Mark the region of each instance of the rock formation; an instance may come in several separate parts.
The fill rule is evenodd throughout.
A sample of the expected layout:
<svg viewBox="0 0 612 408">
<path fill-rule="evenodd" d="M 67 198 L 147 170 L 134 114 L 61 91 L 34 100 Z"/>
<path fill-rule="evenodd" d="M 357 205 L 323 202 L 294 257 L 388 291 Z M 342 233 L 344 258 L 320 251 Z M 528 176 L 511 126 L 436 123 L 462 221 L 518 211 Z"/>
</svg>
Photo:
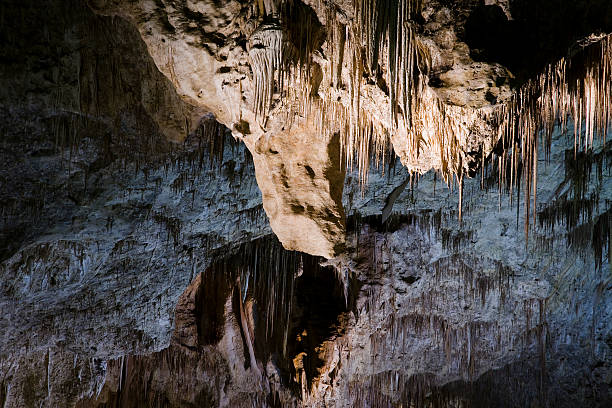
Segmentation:
<svg viewBox="0 0 612 408">
<path fill-rule="evenodd" d="M 440 407 L 606 407 L 612 405 L 612 192 L 610 134 L 612 111 L 612 7 L 608 1 L 442 0 L 225 0 L 49 0 L 44 7 L 30 0 L 8 0 L 0 4 L 0 159 L 0 407 L 147 407 L 380 407 L 413 406 Z"/>
</svg>

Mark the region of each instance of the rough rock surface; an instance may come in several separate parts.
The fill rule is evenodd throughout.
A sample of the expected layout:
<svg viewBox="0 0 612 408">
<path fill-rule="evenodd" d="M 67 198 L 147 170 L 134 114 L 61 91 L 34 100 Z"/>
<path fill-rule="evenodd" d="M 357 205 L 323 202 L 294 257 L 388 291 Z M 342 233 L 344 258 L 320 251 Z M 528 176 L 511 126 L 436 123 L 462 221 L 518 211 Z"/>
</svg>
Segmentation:
<svg viewBox="0 0 612 408">
<path fill-rule="evenodd" d="M 459 191 L 450 189 L 431 168 L 441 170 L 440 156 L 429 142 L 416 158 L 401 131 L 391 136 L 397 157 L 369 169 L 368 184 L 362 185 L 363 172 L 344 166 L 341 133 L 322 131 L 319 117 L 293 117 L 291 127 L 272 84 L 272 110 L 263 113 L 254 108 L 257 80 L 253 64 L 268 39 L 272 44 L 279 27 L 271 22 L 261 28 L 262 12 L 275 2 L 96 1 L 89 8 L 79 1 L 52 1 L 47 8 L 26 0 L 1 3 L 0 128 L 0 394 L 0 407 L 281 406 L 343 407 L 432 406 L 508 406 L 608 407 L 612 402 L 611 154 L 608 139 L 595 140 L 592 150 L 575 151 L 573 132 L 554 131 L 549 157 L 540 145 L 536 211 L 527 218 L 529 237 L 525 232 L 524 190 L 508 195 L 509 182 L 500 186 L 499 163 L 486 157 L 497 141 L 492 124 L 481 120 L 478 110 L 490 110 L 510 96 L 512 87 L 529 77 L 579 39 L 609 27 L 610 17 L 606 1 L 580 2 L 543 2 L 531 10 L 525 1 L 425 1 L 417 34 L 431 61 L 424 96 L 444 102 L 430 114 L 444 113 L 468 121 L 471 132 L 454 147 L 467 167 L 479 176 L 462 183 L 463 218 L 458 221 Z M 320 37 L 307 80 L 316 92 L 351 107 L 351 64 L 347 55 L 342 69 L 333 68 L 339 52 Z M 294 2 L 312 18 L 312 35 L 331 29 L 330 21 L 346 28 L 355 18 L 351 1 L 335 1 L 333 17 L 328 2 Z M 383 128 L 391 125 L 384 79 L 363 75 L 362 106 Z M 525 46 L 528 62 L 518 62 L 515 33 L 523 40 L 562 34 L 558 47 L 542 39 Z M 559 29 L 569 11 L 586 22 Z M 488 42 L 478 43 L 481 27 L 491 30 Z M 497 50 L 501 43 L 511 51 L 506 59 Z M 554 22 L 540 26 L 543 10 Z"/>
</svg>

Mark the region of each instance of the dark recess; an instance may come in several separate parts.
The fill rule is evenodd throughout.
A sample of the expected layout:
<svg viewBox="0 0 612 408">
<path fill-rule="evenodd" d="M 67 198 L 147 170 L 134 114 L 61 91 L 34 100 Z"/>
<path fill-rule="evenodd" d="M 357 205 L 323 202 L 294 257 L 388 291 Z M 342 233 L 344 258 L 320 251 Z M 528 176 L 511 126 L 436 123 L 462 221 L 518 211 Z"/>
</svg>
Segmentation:
<svg viewBox="0 0 612 408">
<path fill-rule="evenodd" d="M 500 6 L 481 4 L 472 11 L 466 23 L 464 40 L 472 50 L 472 58 L 481 61 L 497 62 L 507 67 L 515 74 L 519 83 L 540 72 L 547 63 L 553 62 L 568 54 L 577 42 L 594 33 L 609 33 L 612 29 L 612 3 L 608 0 L 515 0 L 510 2 L 510 12 L 513 19 L 509 21 Z"/>
</svg>

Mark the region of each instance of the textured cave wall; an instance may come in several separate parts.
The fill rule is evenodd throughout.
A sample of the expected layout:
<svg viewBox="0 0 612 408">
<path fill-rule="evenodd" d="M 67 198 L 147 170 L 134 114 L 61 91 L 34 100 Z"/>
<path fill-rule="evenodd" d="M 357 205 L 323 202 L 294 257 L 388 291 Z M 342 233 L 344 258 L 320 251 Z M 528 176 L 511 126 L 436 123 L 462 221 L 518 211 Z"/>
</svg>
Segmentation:
<svg viewBox="0 0 612 408">
<path fill-rule="evenodd" d="M 553 165 L 540 175 L 545 186 L 540 191 L 542 209 L 527 248 L 517 210 L 502 197 L 501 210 L 496 207 L 496 191 L 482 192 L 478 185 L 466 185 L 468 208 L 461 228 L 451 213 L 458 196 L 448 196 L 444 188 L 433 193 L 433 177 L 422 177 L 417 187 L 401 196 L 394 208 L 416 208 L 412 216 L 372 226 L 365 219 L 358 246 L 341 265 L 365 275 L 360 317 L 347 338 L 341 373 L 327 401 L 352 401 L 339 406 L 392 406 L 399 403 L 427 401 L 435 406 L 452 406 L 461 402 L 467 406 L 604 406 L 610 403 L 609 316 L 610 270 L 609 263 L 599 264 L 598 239 L 609 237 L 609 230 L 599 230 L 596 225 L 610 223 L 609 178 L 592 173 L 588 195 L 596 196 L 593 212 L 584 212 L 572 221 L 566 218 L 574 209 L 559 215 L 554 231 L 547 222 L 547 210 L 566 200 L 574 203 L 570 176 L 564 179 L 561 165 Z M 572 168 L 571 144 L 562 136 L 554 158 Z M 451 205 L 438 213 L 434 209 L 444 201 Z M 436 385 L 450 381 L 444 388 Z M 596 173 L 596 159 L 591 162 Z"/>
<path fill-rule="evenodd" d="M 68 395 L 56 380 L 88 384 L 85 371 L 99 374 L 80 399 L 79 406 L 177 406 L 194 403 L 204 406 L 349 406 L 391 406 L 411 401 L 428 406 L 451 406 L 460 402 L 467 406 L 608 406 L 610 401 L 610 286 L 609 243 L 598 250 L 594 238 L 607 239 L 595 226 L 609 221 L 610 173 L 608 150 L 601 150 L 583 162 L 593 170 L 586 180 L 573 178 L 571 137 L 556 135 L 554 165 L 542 172 L 541 194 L 552 199 L 542 202 L 541 225 L 534 229 L 529 247 L 525 249 L 521 219 L 516 219 L 516 206 L 504 197 L 499 211 L 497 188 L 481 191 L 477 183 L 466 185 L 466 215 L 460 228 L 454 212 L 459 198 L 444 187 L 435 189 L 433 175 L 425 176 L 398 197 L 394 213 L 384 225 L 379 220 L 384 198 L 368 194 L 354 204 L 346 253 L 317 271 L 317 260 L 295 252 L 284 251 L 272 236 L 219 254 L 219 258 L 196 277 L 177 302 L 174 335 L 167 349 L 144 355 L 127 355 L 114 361 L 74 359 L 54 351 L 39 352 L 37 360 L 21 360 L 18 370 L 32 370 L 30 382 L 43 399 L 47 389 L 45 372 L 58 372 L 49 389 L 59 402 Z M 585 212 L 572 224 L 561 209 L 554 231 L 546 212 L 560 200 L 571 201 L 580 185 L 587 186 L 586 194 L 596 196 L 592 212 Z M 372 184 L 389 190 L 403 183 L 405 172 L 392 175 L 374 175 Z M 15 388 L 27 382 L 15 373 L 7 384 Z M 60 367 L 78 367 L 62 375 Z M 271 315 L 274 328 L 267 330 Z M 116 344 L 117 352 L 127 345 Z M 377 210 L 370 214 L 368 204 Z"/>
<path fill-rule="evenodd" d="M 1 212 L 1 324 L 2 406 L 72 405 L 82 396 L 91 396 L 105 377 L 105 360 L 126 354 L 155 351 L 168 345 L 173 328 L 174 309 L 178 298 L 191 279 L 210 263 L 209 251 L 269 233 L 249 154 L 209 115 L 200 120 L 203 112 L 182 102 L 167 79 L 156 69 L 136 31 L 122 19 L 95 16 L 82 2 L 51 2 L 45 9 L 26 2 L 3 2 L 2 49 L 2 166 L 0 170 Z M 37 372 L 47 362 L 47 376 Z"/>
</svg>

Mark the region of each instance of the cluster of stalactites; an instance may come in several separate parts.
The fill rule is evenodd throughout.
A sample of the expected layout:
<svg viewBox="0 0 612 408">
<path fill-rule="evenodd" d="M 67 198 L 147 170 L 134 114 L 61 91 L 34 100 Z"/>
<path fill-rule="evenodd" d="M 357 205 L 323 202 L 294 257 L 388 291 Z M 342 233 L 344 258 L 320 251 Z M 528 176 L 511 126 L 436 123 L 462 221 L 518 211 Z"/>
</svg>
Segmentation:
<svg viewBox="0 0 612 408">
<path fill-rule="evenodd" d="M 462 121 L 462 108 L 446 105 L 423 85 L 424 73 L 418 69 L 427 65 L 427 56 L 420 48 L 411 22 L 420 10 L 420 2 L 412 0 L 371 0 L 355 2 L 358 25 L 356 29 L 347 29 L 345 35 L 336 35 L 353 55 L 348 65 L 352 66 L 351 103 L 343 134 L 343 149 L 348 166 L 357 163 L 362 182 L 366 182 L 370 156 L 379 157 L 386 150 L 390 133 L 405 133 L 408 157 L 418 158 L 423 143 L 439 154 L 440 171 L 444 180 L 448 183 L 455 179 L 461 184 L 464 171 L 460 141 L 467 136 Z M 608 36 L 598 43 L 547 67 L 543 73 L 520 88 L 506 106 L 492 111 L 480 111 L 476 113 L 484 122 L 493 123 L 492 130 L 502 141 L 505 153 L 499 162 L 510 160 L 510 166 L 500 162 L 500 169 L 512 168 L 510 191 L 519 189 L 519 163 L 528 170 L 522 173 L 527 224 L 536 207 L 535 193 L 536 189 L 538 138 L 541 134 L 546 149 L 550 146 L 553 130 L 560 121 L 564 127 L 569 116 L 574 120 L 575 149 L 590 149 L 595 135 L 605 138 L 610 122 L 612 59 L 612 42 Z M 386 65 L 391 118 L 387 126 L 376 126 L 362 106 L 362 69 L 370 70 L 365 76 L 379 74 L 381 62 Z M 500 183 L 507 179 L 500 174 Z"/>
<path fill-rule="evenodd" d="M 364 64 L 369 71 L 369 75 L 376 76 L 380 70 L 379 62 L 386 57 L 387 69 L 387 82 L 389 86 L 389 97 L 392 124 L 396 124 L 397 118 L 400 108 L 406 123 L 410 124 L 412 100 L 416 83 L 414 78 L 416 59 L 416 51 L 412 21 L 421 8 L 420 0 L 368 0 L 354 2 L 355 9 L 360 17 L 357 32 L 365 49 L 366 60 Z"/>
<path fill-rule="evenodd" d="M 334 131 L 340 131 L 343 156 L 349 169 L 356 165 L 362 185 L 367 183 L 370 160 L 374 158 L 376 165 L 384 164 L 386 157 L 390 155 L 389 133 L 401 128 L 407 129 L 411 128 L 415 98 L 419 93 L 416 89 L 419 85 L 417 70 L 417 50 L 412 20 L 420 9 L 420 0 L 369 0 L 353 2 L 356 18 L 352 25 L 346 27 L 334 25 L 333 10 L 327 20 L 332 22 L 328 35 L 328 42 L 332 56 L 332 83 L 334 87 L 340 86 L 342 66 L 345 58 L 349 71 L 350 82 L 349 87 L 350 105 L 345 109 L 337 107 L 332 108 L 332 115 L 327 115 L 331 120 L 328 126 Z M 390 115 L 388 123 L 372 120 L 372 114 L 362 102 L 364 76 L 371 81 L 377 81 L 384 71 L 386 67 L 387 81 L 389 93 L 389 109 Z M 418 151 L 418 142 L 410 144 L 411 148 Z M 328 98 L 328 104 L 337 104 L 332 99 Z M 343 113 L 338 118 L 338 112 Z"/>
<path fill-rule="evenodd" d="M 548 158 L 553 132 L 558 124 L 565 130 L 569 118 L 573 121 L 574 131 L 574 151 L 592 149 L 595 137 L 599 136 L 601 142 L 605 142 L 611 122 L 612 104 L 612 37 L 606 36 L 601 41 L 586 48 L 573 55 L 548 66 L 543 73 L 520 88 L 506 106 L 497 113 L 504 154 L 498 157 L 500 173 L 499 178 L 500 190 L 506 186 L 512 195 L 516 191 L 519 202 L 522 184 L 525 213 L 525 232 L 527 237 L 530 225 L 536 223 L 536 201 L 538 150 L 539 143 L 543 144 L 545 156 Z"/>
<path fill-rule="evenodd" d="M 281 28 L 278 24 L 268 23 L 260 26 L 251 36 L 249 53 L 251 60 L 251 66 L 253 73 L 253 79 L 255 91 L 254 96 L 253 108 L 257 116 L 266 117 L 272 103 L 275 86 L 275 79 L 282 87 L 283 75 L 283 32 Z"/>
<path fill-rule="evenodd" d="M 304 118 L 318 126 L 323 135 L 340 133 L 345 160 L 349 168 L 355 163 L 359 169 L 361 181 L 365 186 L 371 156 L 379 164 L 389 152 L 389 131 L 399 128 L 410 128 L 419 81 L 416 72 L 417 51 L 412 20 L 420 8 L 420 0 L 385 0 L 355 1 L 353 5 L 358 16 L 352 24 L 345 26 L 336 21 L 334 7 L 329 7 L 326 30 L 328 47 L 331 53 L 331 86 L 340 89 L 344 62 L 349 66 L 350 82 L 348 88 L 351 102 L 341 101 L 333 95 L 317 95 L 318 86 L 322 78 L 320 68 L 312 62 L 312 53 L 324 40 L 315 28 L 318 24 L 309 13 L 290 0 L 258 1 L 259 14 L 263 17 L 262 24 L 250 35 L 249 48 L 254 86 L 253 109 L 265 128 L 272 109 L 287 113 L 287 126 L 291 126 L 295 117 Z M 372 120 L 372 114 L 361 105 L 363 77 L 378 78 L 384 70 L 387 74 L 386 81 L 389 85 L 390 125 Z M 274 94 L 280 95 L 278 107 L 274 105 Z M 417 137 L 412 150 L 418 150 Z M 290 20 L 292 27 L 286 26 Z"/>
<path fill-rule="evenodd" d="M 269 113 L 275 91 L 280 93 L 289 118 L 300 117 L 312 122 L 324 136 L 340 132 L 343 156 L 348 168 L 357 166 L 362 184 L 366 185 L 371 158 L 379 165 L 391 151 L 390 137 L 405 138 L 402 156 L 418 160 L 424 145 L 439 157 L 438 168 L 447 185 L 456 180 L 461 186 L 465 170 L 461 141 L 468 137 L 469 130 L 464 125 L 466 109 L 445 104 L 425 85 L 427 73 L 418 68 L 428 66 L 428 56 L 416 37 L 413 22 L 421 7 L 420 0 L 370 0 L 353 2 L 356 17 L 349 26 L 339 23 L 333 6 L 328 9 L 326 30 L 331 73 L 329 92 L 320 96 L 312 78 L 321 74 L 314 72 L 311 58 L 316 38 L 310 24 L 300 24 L 299 42 L 294 45 L 296 34 L 282 28 L 282 20 L 301 18 L 303 13 L 293 6 L 290 0 L 274 1 L 280 24 L 262 24 L 251 37 L 251 55 L 255 86 L 254 111 L 263 118 Z M 521 173 L 526 211 L 526 225 L 535 220 L 537 167 L 538 135 L 542 134 L 546 146 L 550 145 L 552 132 L 559 120 L 564 126 L 569 116 L 574 120 L 576 147 L 588 149 L 596 134 L 605 135 L 610 122 L 612 54 L 610 37 L 605 37 L 602 41 L 547 67 L 541 75 L 522 86 L 508 103 L 496 109 L 485 109 L 475 112 L 480 121 L 491 124 L 491 132 L 501 140 L 504 153 L 498 158 L 500 171 L 510 169 L 511 175 L 499 174 L 500 189 L 508 178 L 510 192 L 520 191 L 519 164 L 528 170 Z M 363 83 L 377 80 L 386 72 L 390 118 L 386 120 L 375 119 L 370 104 L 363 102 L 370 97 Z M 349 84 L 342 84 L 343 69 L 347 69 Z M 338 97 L 346 85 L 348 100 Z"/>
<path fill-rule="evenodd" d="M 328 41 L 331 45 L 333 84 L 337 83 L 345 53 L 351 81 L 349 88 L 350 108 L 343 110 L 346 114 L 339 119 L 332 115 L 335 124 L 340 119 L 344 125 L 340 128 L 342 147 L 347 167 L 357 166 L 361 183 L 366 185 L 371 158 L 377 165 L 384 164 L 386 156 L 393 155 L 390 138 L 406 138 L 401 142 L 403 150 L 402 156 L 418 161 L 422 147 L 426 146 L 439 157 L 439 169 L 445 182 L 450 185 L 456 175 L 457 182 L 462 183 L 463 163 L 459 141 L 467 137 L 461 108 L 448 106 L 441 102 L 434 92 L 429 92 L 424 85 L 426 73 L 420 70 L 429 65 L 426 48 L 421 46 L 416 36 L 414 21 L 420 12 L 421 4 L 420 0 L 371 0 L 353 2 L 357 16 L 353 25 L 345 28 L 344 32 L 333 26 Z M 374 119 L 374 114 L 362 99 L 369 97 L 368 92 L 363 86 L 364 81 L 378 82 L 384 72 L 386 81 L 390 116 L 387 121 Z M 335 107 L 334 112 L 343 111 Z"/>
<path fill-rule="evenodd" d="M 547 159 L 554 129 L 559 125 L 564 129 L 571 118 L 574 125 L 575 150 L 590 150 L 597 135 L 604 143 L 611 123 L 612 79 L 612 39 L 608 36 L 597 43 L 583 49 L 573 55 L 548 66 L 544 72 L 518 89 L 508 103 L 492 110 L 480 110 L 475 113 L 479 120 L 490 125 L 494 136 L 499 138 L 503 152 L 498 158 L 500 192 L 507 187 L 511 197 L 516 193 L 518 203 L 522 197 L 525 213 L 525 233 L 528 238 L 530 224 L 536 223 L 536 204 L 538 148 L 541 143 Z M 419 78 L 425 74 L 418 71 L 411 88 L 409 115 L 399 117 L 397 128 L 375 125 L 360 104 L 362 72 L 357 67 L 352 77 L 357 79 L 351 90 L 352 107 L 343 112 L 348 123 L 343 134 L 342 146 L 348 166 L 357 163 L 362 183 L 366 183 L 370 157 L 374 156 L 378 159 L 388 148 L 388 135 L 392 132 L 407 139 L 405 145 L 409 149 L 403 153 L 415 159 L 419 157 L 421 146 L 425 144 L 439 156 L 439 171 L 447 184 L 455 180 L 462 186 L 465 169 L 460 141 L 467 136 L 463 120 L 470 112 L 464 108 L 444 104 Z M 366 46 L 379 47 L 376 33 L 365 42 Z M 389 89 L 403 87 L 402 82 L 389 84 Z M 413 58 L 426 58 L 425 54 L 413 52 Z M 378 52 L 370 50 L 364 53 L 371 58 Z M 414 68 L 427 62 L 412 61 Z M 374 17 L 369 14 L 361 19 L 374 21 Z M 351 47 L 350 35 L 346 37 L 347 48 Z M 372 23 L 364 23 L 364 27 L 372 27 Z M 389 76 L 393 77 L 390 61 Z M 331 113 L 343 110 L 335 109 Z M 459 212 L 461 218 L 461 202 Z"/>
<path fill-rule="evenodd" d="M 298 115 L 311 104 L 310 97 L 320 81 L 321 73 L 312 70 L 311 57 L 313 50 L 320 46 L 322 39 L 316 28 L 315 18 L 300 3 L 289 0 L 265 0 L 259 4 L 259 14 L 264 17 L 257 29 L 249 37 L 249 54 L 253 73 L 254 91 L 253 109 L 265 129 L 270 111 L 276 108 L 273 101 L 276 93 L 282 103 L 276 105 L 289 111 L 287 126 L 290 126 L 294 115 Z"/>
<path fill-rule="evenodd" d="M 391 65 L 386 81 L 397 85 L 390 92 L 390 110 L 393 114 L 389 121 L 396 124 L 399 119 L 404 124 L 409 121 L 414 85 L 415 48 L 413 44 L 413 31 L 409 20 L 417 8 L 415 0 L 353 2 L 357 17 L 353 24 L 345 25 L 337 21 L 335 8 L 329 7 L 326 19 L 327 46 L 330 57 L 330 80 L 328 92 L 318 97 L 302 98 L 299 115 L 310 118 L 320 132 L 328 137 L 339 132 L 344 162 L 350 170 L 356 164 L 362 185 L 366 185 L 370 161 L 373 157 L 377 165 L 385 162 L 386 157 L 390 155 L 389 135 L 390 127 L 382 121 L 372 120 L 372 114 L 362 102 L 364 77 L 371 79 L 382 76 L 383 66 Z M 346 66 L 349 83 L 343 83 L 343 70 Z M 348 92 L 348 100 L 337 94 L 345 88 Z"/>
</svg>

